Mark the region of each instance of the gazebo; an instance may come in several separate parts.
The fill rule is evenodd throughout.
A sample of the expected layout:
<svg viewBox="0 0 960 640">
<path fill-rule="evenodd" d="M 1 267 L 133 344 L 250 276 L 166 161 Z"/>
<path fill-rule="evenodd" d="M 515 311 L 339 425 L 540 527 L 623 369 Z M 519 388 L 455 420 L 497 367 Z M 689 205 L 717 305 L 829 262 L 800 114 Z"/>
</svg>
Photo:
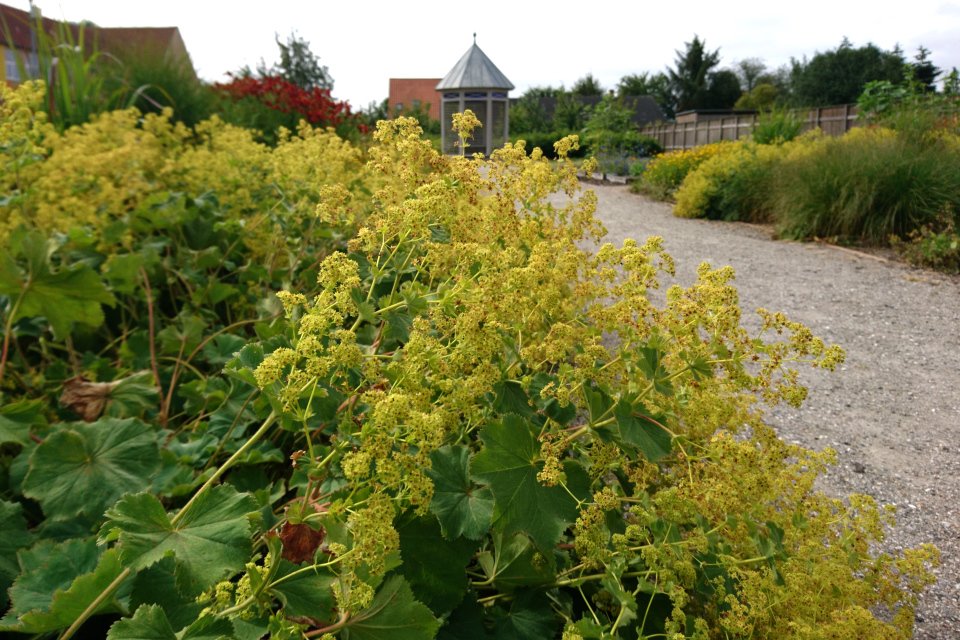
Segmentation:
<svg viewBox="0 0 960 640">
<path fill-rule="evenodd" d="M 467 155 L 479 152 L 488 155 L 507 141 L 509 128 L 509 107 L 508 92 L 515 87 L 491 61 L 476 44 L 476 34 L 474 34 L 474 43 L 450 71 L 436 86 L 436 90 L 442 94 L 442 152 L 458 156 L 462 150 L 456 144 L 459 139 L 453 128 L 452 115 L 470 109 L 483 125 L 474 132 L 474 139 L 468 140 Z"/>
</svg>

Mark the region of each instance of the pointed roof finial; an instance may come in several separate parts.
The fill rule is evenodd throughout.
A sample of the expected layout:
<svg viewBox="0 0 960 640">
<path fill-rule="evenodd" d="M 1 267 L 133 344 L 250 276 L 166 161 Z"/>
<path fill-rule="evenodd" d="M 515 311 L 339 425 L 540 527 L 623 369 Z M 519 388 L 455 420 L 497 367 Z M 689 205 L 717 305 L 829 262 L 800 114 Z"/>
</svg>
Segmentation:
<svg viewBox="0 0 960 640">
<path fill-rule="evenodd" d="M 473 34 L 474 44 L 476 44 L 476 35 L 477 35 L 475 31 Z"/>
</svg>

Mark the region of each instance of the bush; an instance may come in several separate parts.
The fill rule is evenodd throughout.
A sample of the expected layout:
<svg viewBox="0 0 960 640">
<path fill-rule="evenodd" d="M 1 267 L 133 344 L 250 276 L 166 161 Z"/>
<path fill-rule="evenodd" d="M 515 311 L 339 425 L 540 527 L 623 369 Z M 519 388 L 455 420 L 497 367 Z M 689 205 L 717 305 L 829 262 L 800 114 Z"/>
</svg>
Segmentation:
<svg viewBox="0 0 960 640">
<path fill-rule="evenodd" d="M 735 143 L 722 152 L 713 156 L 687 175 L 676 194 L 677 204 L 673 211 L 678 217 L 705 218 L 730 221 L 769 222 L 772 216 L 771 203 L 777 188 L 775 177 L 778 164 L 786 157 L 806 153 L 808 147 L 820 141 L 822 137 L 819 132 L 812 132 L 789 143 L 773 145 L 742 141 Z"/>
<path fill-rule="evenodd" d="M 624 175 L 629 174 L 631 166 L 636 163 L 638 159 L 648 157 L 662 152 L 662 148 L 656 140 L 640 134 L 633 129 L 620 132 L 608 131 L 598 131 L 591 133 L 587 143 L 587 154 L 596 158 L 599 171 L 605 174 Z"/>
<path fill-rule="evenodd" d="M 675 268 L 659 237 L 587 250 L 604 235 L 593 192 L 578 193 L 577 168 L 563 158 L 575 141 L 560 140 L 558 164 L 508 144 L 487 162 L 441 155 L 422 139 L 414 120 L 381 121 L 365 172 L 340 162 L 352 147 L 328 132 L 304 129 L 270 149 L 222 123 L 211 128 L 187 171 L 197 182 L 184 193 L 152 191 L 130 211 L 119 208 L 105 227 L 52 221 L 66 234 L 17 227 L 0 255 L 3 349 L 0 361 L 1 597 L 11 597 L 0 631 L 69 637 L 145 637 L 405 638 L 464 637 L 754 637 L 907 637 L 938 554 L 931 546 L 877 555 L 889 518 L 868 495 L 831 500 L 813 486 L 835 455 L 787 444 L 763 423 L 758 403 L 801 405 L 807 393 L 794 366 L 833 370 L 845 355 L 799 324 L 763 310 L 760 335 L 741 329 L 732 269 L 701 264 L 694 285 L 670 288 L 661 309 L 647 297 Z M 215 169 L 201 173 L 202 161 L 242 162 L 261 169 L 276 189 L 249 191 L 240 214 L 198 189 L 223 186 Z M 86 135 L 114 142 L 133 166 L 137 157 L 124 118 L 105 117 L 30 165 L 35 174 Z M 31 113 L 17 109 L 1 130 L 3 149 L 32 149 Z M 28 211 L 37 185 L 27 176 L 2 178 L 17 183 Z M 178 147 L 159 142 L 149 151 L 178 164 Z M 101 159 L 85 177 L 108 178 L 117 165 Z M 142 181 L 174 180 L 160 162 Z M 251 247 L 254 227 L 276 225 Z M 97 202 L 97 190 L 79 190 L 77 198 Z"/>
<path fill-rule="evenodd" d="M 555 132 L 538 133 L 534 132 L 515 134 L 510 134 L 509 139 L 512 144 L 515 144 L 521 140 L 525 141 L 528 153 L 532 152 L 534 148 L 539 148 L 546 158 L 555 160 L 559 157 L 553 146 L 556 142 L 571 134 L 553 131 Z M 581 145 L 577 150 L 570 150 L 567 157 L 574 158 L 582 158 L 587 155 L 587 151 L 585 147 Z"/>
<path fill-rule="evenodd" d="M 365 131 L 365 127 L 351 110 L 348 103 L 334 101 L 330 96 L 330 90 L 314 87 L 308 91 L 278 76 L 269 76 L 257 78 L 250 76 L 234 76 L 230 83 L 216 83 L 212 88 L 218 98 L 218 113 L 224 121 L 237 126 L 261 132 L 261 140 L 273 146 L 281 139 L 281 128 L 291 131 L 296 130 L 301 119 L 314 126 L 334 128 L 339 135 L 346 137 Z"/>
<path fill-rule="evenodd" d="M 777 188 L 772 200 L 772 209 L 781 234 L 790 238 L 836 237 L 879 244 L 885 243 L 891 235 L 905 236 L 932 222 L 947 208 L 958 209 L 960 205 L 960 139 L 948 133 L 928 142 L 887 129 L 854 129 L 841 138 L 828 139 L 813 148 L 811 152 L 784 161 L 777 170 Z"/>
<path fill-rule="evenodd" d="M 896 236 L 891 238 L 891 245 L 907 263 L 954 274 L 960 272 L 960 233 L 957 229 L 958 225 L 957 216 L 948 209 L 936 221 L 923 226 L 918 230 L 912 232 L 905 241 Z"/>
<path fill-rule="evenodd" d="M 690 149 L 673 151 L 655 157 L 649 162 L 643 175 L 643 181 L 634 187 L 652 193 L 657 193 L 665 197 L 670 197 L 680 185 L 688 173 L 710 158 L 719 153 L 733 143 L 727 142 L 719 142 Z"/>
<path fill-rule="evenodd" d="M 804 126 L 803 113 L 799 110 L 774 109 L 768 112 L 761 113 L 751 131 L 751 137 L 757 144 L 779 144 L 790 141 L 799 136 Z"/>
<path fill-rule="evenodd" d="M 192 127 L 210 118 L 215 109 L 215 96 L 207 85 L 197 78 L 189 60 L 179 60 L 169 57 L 150 57 L 132 50 L 123 60 L 126 82 L 139 93 L 133 105 L 143 113 L 161 113 L 164 107 L 173 108 L 173 119 Z"/>
</svg>

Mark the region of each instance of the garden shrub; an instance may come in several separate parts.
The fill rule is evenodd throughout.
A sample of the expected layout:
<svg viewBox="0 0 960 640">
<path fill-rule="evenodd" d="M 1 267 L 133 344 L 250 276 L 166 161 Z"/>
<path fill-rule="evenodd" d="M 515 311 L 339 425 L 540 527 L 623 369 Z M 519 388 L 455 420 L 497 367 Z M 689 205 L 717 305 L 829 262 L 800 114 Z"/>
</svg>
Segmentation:
<svg viewBox="0 0 960 640">
<path fill-rule="evenodd" d="M 576 167 L 564 159 L 577 139 L 559 140 L 555 167 L 538 151 L 508 144 L 487 163 L 437 154 L 411 119 L 381 122 L 361 186 L 317 185 L 317 220 L 294 215 L 274 254 L 255 261 L 246 243 L 250 218 L 224 215 L 215 194 L 152 193 L 122 219 L 129 227 L 127 248 L 102 254 L 98 226 L 51 238 L 37 230 L 15 229 L 0 260 L 0 295 L 6 300 L 0 382 L 0 468 L 2 472 L 0 585 L 9 587 L 10 607 L 0 631 L 81 637 L 99 623 L 113 640 L 142 637 L 405 638 L 617 637 L 904 638 L 911 634 L 918 593 L 932 581 L 937 551 L 928 545 L 890 555 L 875 552 L 892 517 L 867 495 L 833 500 L 814 490 L 814 482 L 836 455 L 784 443 L 762 420 L 762 405 L 801 405 L 807 395 L 796 367 L 834 369 L 845 356 L 781 314 L 759 310 L 764 326 L 757 335 L 743 330 L 732 268 L 701 264 L 695 285 L 669 287 L 661 307 L 647 297 L 675 268 L 661 237 L 603 245 L 593 192 L 579 192 Z M 279 210 L 298 185 L 279 195 L 251 190 L 252 208 Z M 464 134 L 478 124 L 468 111 L 455 119 Z"/>
<path fill-rule="evenodd" d="M 801 134 L 804 124 L 804 113 L 800 110 L 791 110 L 774 108 L 769 111 L 760 114 L 751 131 L 752 140 L 759 144 L 778 144 L 791 141 Z"/>
<path fill-rule="evenodd" d="M 558 141 L 569 135 L 574 135 L 574 132 L 564 132 L 552 131 L 550 132 L 529 132 L 521 134 L 511 134 L 509 137 L 510 142 L 515 145 L 521 140 L 527 143 L 525 147 L 529 154 L 539 147 L 544 157 L 553 160 L 558 159 L 558 155 L 553 145 Z M 587 151 L 585 147 L 579 147 L 570 151 L 568 157 L 573 158 L 582 158 L 587 155 Z"/>
<path fill-rule="evenodd" d="M 276 203 L 279 195 L 284 215 L 302 218 L 316 207 L 322 185 L 341 184 L 355 190 L 360 184 L 361 151 L 334 133 L 302 123 L 295 135 L 281 127 L 275 149 L 256 141 L 256 132 L 225 123 L 216 116 L 192 129 L 170 121 L 171 110 L 143 116 L 135 109 L 107 112 L 94 117 L 87 123 L 56 134 L 42 110 L 42 83 L 26 83 L 15 90 L 0 86 L 0 98 L 7 117 L 0 133 L 3 139 L 4 168 L 0 169 L 0 183 L 9 197 L 0 202 L 0 243 L 19 225 L 65 233 L 78 226 L 103 228 L 129 215 L 154 195 L 182 191 L 197 195 L 213 190 L 225 215 L 234 219 L 260 216 L 277 217 Z M 268 232 L 273 243 L 279 228 L 269 224 L 259 227 L 259 233 Z M 250 240 L 253 246 L 263 247 L 261 240 Z"/>
<path fill-rule="evenodd" d="M 947 209 L 936 221 L 923 226 L 912 232 L 906 240 L 896 236 L 891 237 L 891 245 L 906 262 L 918 266 L 955 274 L 960 272 L 960 233 L 957 229 L 958 225 L 957 216 Z"/>
<path fill-rule="evenodd" d="M 956 210 L 960 205 L 960 146 L 954 133 L 944 132 L 930 139 L 907 136 L 884 128 L 857 128 L 840 138 L 828 139 L 813 147 L 809 153 L 786 159 L 779 167 L 776 175 L 777 187 L 772 200 L 772 210 L 781 234 L 791 238 L 836 237 L 881 244 L 892 235 L 904 236 L 934 221 L 946 207 Z"/>
<path fill-rule="evenodd" d="M 644 188 L 649 191 L 655 191 L 667 197 L 671 196 L 684 180 L 688 173 L 713 156 L 723 151 L 733 143 L 724 141 L 707 145 L 703 145 L 689 150 L 676 150 L 655 157 L 648 163 L 643 175 L 643 182 L 639 184 L 639 188 Z"/>
<path fill-rule="evenodd" d="M 805 154 L 810 146 L 818 143 L 823 138 L 819 130 L 804 135 L 790 142 L 779 144 L 758 144 L 751 141 L 740 141 L 701 164 L 698 168 L 689 173 L 676 193 L 677 204 L 673 211 L 674 216 L 760 223 L 772 221 L 771 201 L 777 189 L 776 168 L 784 158 Z"/>
</svg>

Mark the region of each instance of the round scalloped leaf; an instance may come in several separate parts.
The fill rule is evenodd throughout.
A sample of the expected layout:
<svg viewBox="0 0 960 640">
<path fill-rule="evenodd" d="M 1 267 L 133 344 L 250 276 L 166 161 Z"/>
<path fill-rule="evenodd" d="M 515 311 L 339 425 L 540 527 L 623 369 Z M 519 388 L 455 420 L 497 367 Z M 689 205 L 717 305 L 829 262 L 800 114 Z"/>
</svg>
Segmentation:
<svg viewBox="0 0 960 640">
<path fill-rule="evenodd" d="M 82 513 L 96 520 L 125 493 L 145 490 L 149 485 L 150 478 L 161 466 L 155 431 L 147 425 L 135 419 L 121 420 L 108 418 L 89 424 L 79 423 L 50 435 L 45 441 L 37 446 L 30 458 L 30 468 L 23 482 L 23 494 L 38 500 L 47 518 L 59 520 L 73 519 Z"/>
<path fill-rule="evenodd" d="M 259 505 L 250 494 L 240 494 L 231 485 L 219 485 L 201 495 L 189 505 L 177 523 L 173 524 L 166 510 L 156 497 L 147 493 L 125 496 L 106 514 L 109 519 L 101 530 L 101 539 L 118 535 L 122 562 L 125 567 L 136 570 L 151 566 L 168 555 L 173 555 L 176 563 L 175 573 L 177 587 L 185 594 L 196 595 L 215 584 L 227 571 L 242 571 L 251 554 L 251 532 L 250 517 L 259 513 Z"/>
</svg>

